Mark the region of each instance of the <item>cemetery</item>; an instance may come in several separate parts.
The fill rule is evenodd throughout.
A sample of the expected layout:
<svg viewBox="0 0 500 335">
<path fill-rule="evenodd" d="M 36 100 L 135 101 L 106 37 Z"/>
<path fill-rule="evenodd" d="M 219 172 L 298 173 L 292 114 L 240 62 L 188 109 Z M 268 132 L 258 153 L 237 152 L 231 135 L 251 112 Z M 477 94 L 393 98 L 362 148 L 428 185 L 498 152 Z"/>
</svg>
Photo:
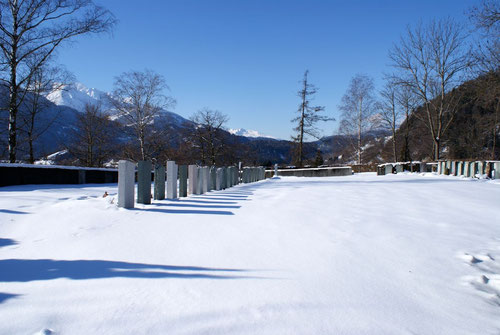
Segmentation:
<svg viewBox="0 0 500 335">
<path fill-rule="evenodd" d="M 178 165 L 172 160 L 161 166 L 148 161 L 119 161 L 118 183 L 97 184 L 21 185 L 0 187 L 0 333 L 86 334 L 90 331 L 100 333 L 214 333 L 298 333 L 362 333 L 374 326 L 365 320 L 378 320 L 376 328 L 380 334 L 403 333 L 410 329 L 418 333 L 432 333 L 437 329 L 445 329 L 444 333 L 485 333 L 500 326 L 497 315 L 500 289 L 499 213 L 500 180 L 486 178 L 486 171 L 496 171 L 489 162 L 442 161 L 435 164 L 386 164 L 376 173 L 353 174 L 346 167 L 339 176 L 311 177 L 286 176 L 283 170 L 259 167 Z"/>
<path fill-rule="evenodd" d="M 332 335 L 423 335 L 500 334 L 500 61 L 500 0 L 392 1 L 180 1 L 0 0 L 0 275 L 0 334 L 57 335 L 121 334 L 218 335 Z"/>
</svg>

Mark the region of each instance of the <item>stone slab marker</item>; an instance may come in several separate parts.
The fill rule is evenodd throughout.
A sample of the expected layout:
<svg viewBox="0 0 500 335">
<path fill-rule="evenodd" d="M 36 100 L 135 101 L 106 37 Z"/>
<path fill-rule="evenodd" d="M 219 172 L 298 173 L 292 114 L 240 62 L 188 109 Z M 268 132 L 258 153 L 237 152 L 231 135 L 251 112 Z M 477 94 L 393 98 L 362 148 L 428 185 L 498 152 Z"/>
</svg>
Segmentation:
<svg viewBox="0 0 500 335">
<path fill-rule="evenodd" d="M 222 169 L 221 182 L 221 189 L 226 189 L 226 168 L 224 167 L 220 168 Z"/>
<path fill-rule="evenodd" d="M 202 189 L 203 191 L 202 183 L 203 185 L 203 176 L 202 169 L 201 167 L 197 167 L 197 179 L 196 190 L 196 194 L 203 194 Z"/>
<path fill-rule="evenodd" d="M 189 194 L 197 194 L 196 191 L 196 187 L 198 183 L 198 175 L 197 166 L 195 165 L 189 165 L 188 167 L 188 171 L 189 183 L 188 188 Z"/>
<path fill-rule="evenodd" d="M 222 168 L 217 168 L 216 173 L 216 190 L 222 190 Z"/>
<path fill-rule="evenodd" d="M 202 191 L 203 193 L 207 193 L 209 190 L 210 176 L 210 172 L 209 167 L 203 167 L 202 170 L 203 179 L 202 186 Z"/>
<path fill-rule="evenodd" d="M 464 163 L 460 161 L 458 164 L 457 172 L 457 176 L 461 176 L 463 175 L 463 171 Z"/>
<path fill-rule="evenodd" d="M 167 199 L 176 199 L 177 197 L 177 185 L 178 167 L 176 163 L 175 165 L 175 161 L 167 161 Z"/>
<path fill-rule="evenodd" d="M 118 207 L 127 208 L 134 208 L 135 192 L 135 164 L 129 161 L 124 160 L 120 160 L 118 164 Z"/>
<path fill-rule="evenodd" d="M 161 200 L 165 199 L 165 167 L 162 165 L 157 165 L 155 166 L 154 175 L 154 199 L 157 200 Z"/>
<path fill-rule="evenodd" d="M 492 178 L 495 179 L 500 179 L 500 162 L 495 162 L 493 166 L 494 166 L 494 173 L 492 174 Z"/>
<path fill-rule="evenodd" d="M 149 161 L 139 161 L 138 164 L 137 171 L 138 189 L 137 202 L 143 204 L 151 204 L 151 175 L 152 163 Z"/>
<path fill-rule="evenodd" d="M 213 165 L 210 169 L 210 190 L 216 190 L 216 174 L 217 168 L 214 166 Z"/>
<path fill-rule="evenodd" d="M 392 174 L 393 168 L 392 164 L 386 164 L 385 167 L 385 172 L 386 176 L 388 174 Z"/>
<path fill-rule="evenodd" d="M 278 164 L 275 164 L 274 167 L 274 177 L 277 177 L 278 175 Z"/>
<path fill-rule="evenodd" d="M 478 161 L 477 164 L 477 174 L 482 175 L 484 174 L 484 165 L 482 161 Z"/>
<path fill-rule="evenodd" d="M 476 171 L 477 165 L 476 167 L 476 162 L 470 162 L 470 167 L 471 165 L 470 169 L 471 177 L 475 177 Z"/>
<path fill-rule="evenodd" d="M 470 177 L 470 162 L 464 162 L 463 169 L 463 175 L 466 177 Z"/>
<path fill-rule="evenodd" d="M 233 186 L 233 167 L 228 167 L 227 170 L 227 182 L 228 188 Z"/>
<path fill-rule="evenodd" d="M 179 197 L 187 197 L 187 185 L 188 167 L 185 165 L 181 165 L 178 167 L 179 179 Z"/>
</svg>

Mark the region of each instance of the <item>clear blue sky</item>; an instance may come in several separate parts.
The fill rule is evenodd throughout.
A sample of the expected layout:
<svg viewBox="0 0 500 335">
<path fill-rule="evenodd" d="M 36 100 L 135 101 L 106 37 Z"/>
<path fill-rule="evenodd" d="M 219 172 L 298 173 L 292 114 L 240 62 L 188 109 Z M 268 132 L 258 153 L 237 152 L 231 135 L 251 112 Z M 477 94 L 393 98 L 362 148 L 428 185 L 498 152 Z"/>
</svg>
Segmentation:
<svg viewBox="0 0 500 335">
<path fill-rule="evenodd" d="M 310 81 L 320 89 L 314 103 L 326 106 L 326 114 L 338 119 L 338 105 L 351 77 L 358 72 L 373 76 L 378 87 L 383 73 L 389 71 L 387 53 L 393 42 L 397 41 L 407 25 L 434 18 L 450 16 L 459 21 L 467 21 L 466 10 L 479 1 L 451 0 L 333 1 L 305 0 L 176 0 L 101 0 L 100 3 L 113 12 L 119 22 L 111 36 L 106 35 L 78 38 L 76 42 L 59 50 L 59 61 L 75 74 L 77 80 L 88 86 L 107 91 L 112 90 L 114 77 L 125 71 L 151 69 L 163 75 L 171 89 L 170 94 L 179 102 L 173 111 L 187 118 L 202 107 L 220 110 L 231 117 L 227 127 L 253 129 L 265 134 L 288 139 L 292 132 L 291 120 L 299 102 L 296 93 L 305 70 L 310 69 Z M 337 128 L 337 122 L 330 122 L 321 126 L 324 135 L 331 135 Z"/>
</svg>

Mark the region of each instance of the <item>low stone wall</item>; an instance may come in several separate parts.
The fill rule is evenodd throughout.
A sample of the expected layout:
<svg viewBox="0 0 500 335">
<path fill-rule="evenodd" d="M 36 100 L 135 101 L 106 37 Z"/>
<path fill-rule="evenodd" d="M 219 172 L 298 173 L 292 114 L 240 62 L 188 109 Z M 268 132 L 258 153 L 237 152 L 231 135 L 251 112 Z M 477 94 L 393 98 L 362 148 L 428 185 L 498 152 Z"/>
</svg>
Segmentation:
<svg viewBox="0 0 500 335">
<path fill-rule="evenodd" d="M 98 183 L 118 183 L 118 170 L 114 169 L 107 169 L 63 166 L 41 165 L 19 164 L 0 164 L 0 187 L 4 186 L 34 184 L 75 184 Z"/>
<path fill-rule="evenodd" d="M 349 165 L 349 167 L 339 167 L 317 168 L 291 169 L 281 169 L 277 170 L 279 176 L 285 176 L 308 177 L 320 177 L 341 176 L 345 176 L 352 175 L 352 169 Z M 274 176 L 274 170 L 266 170 L 265 175 L 266 178 L 270 178 Z"/>
<path fill-rule="evenodd" d="M 500 161 L 470 161 L 448 160 L 438 161 L 438 173 L 446 175 L 462 176 L 472 178 L 483 178 L 500 179 Z"/>
<path fill-rule="evenodd" d="M 397 162 L 395 163 L 389 163 L 381 164 L 377 166 L 377 175 L 395 174 L 405 172 L 418 172 L 422 173 L 427 172 L 437 172 L 438 164 L 433 162 Z"/>
</svg>

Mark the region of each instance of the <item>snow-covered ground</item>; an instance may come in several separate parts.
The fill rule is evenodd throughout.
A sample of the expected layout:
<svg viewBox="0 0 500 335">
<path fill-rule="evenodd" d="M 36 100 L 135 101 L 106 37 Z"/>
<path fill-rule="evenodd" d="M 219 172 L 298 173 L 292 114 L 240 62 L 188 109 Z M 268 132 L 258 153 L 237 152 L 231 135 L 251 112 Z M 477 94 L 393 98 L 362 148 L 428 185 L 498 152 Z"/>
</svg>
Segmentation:
<svg viewBox="0 0 500 335">
<path fill-rule="evenodd" d="M 263 181 L 175 201 L 160 201 L 131 210 L 116 208 L 116 185 L 58 186 L 24 186 L 0 188 L 0 334 L 144 334 L 499 334 L 500 327 L 500 183 L 429 174 L 403 174 L 383 176 L 360 174 L 346 177 L 314 178 L 289 177 Z M 102 198 L 106 190 L 111 196 Z"/>
</svg>

